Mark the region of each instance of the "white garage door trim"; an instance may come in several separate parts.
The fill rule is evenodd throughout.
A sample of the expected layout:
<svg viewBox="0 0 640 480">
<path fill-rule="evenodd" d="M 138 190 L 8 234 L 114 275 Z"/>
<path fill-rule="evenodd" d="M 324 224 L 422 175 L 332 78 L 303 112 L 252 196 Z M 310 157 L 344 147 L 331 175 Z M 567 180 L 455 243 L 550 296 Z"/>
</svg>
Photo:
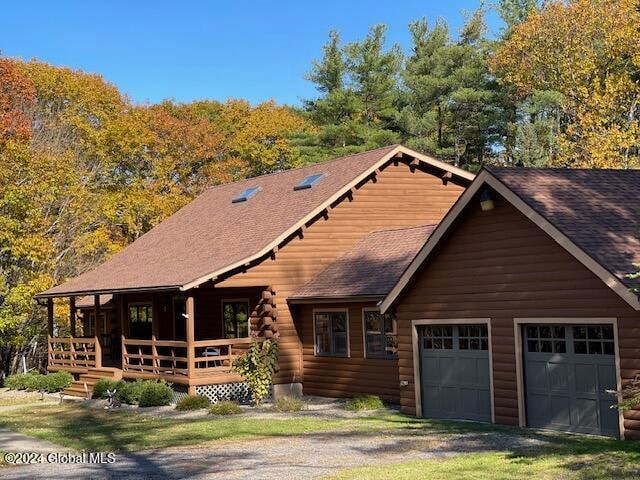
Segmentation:
<svg viewBox="0 0 640 480">
<path fill-rule="evenodd" d="M 420 319 L 412 320 L 411 325 L 413 356 L 414 387 L 416 415 L 422 417 L 421 379 L 420 372 L 420 357 L 418 339 L 418 327 L 425 325 L 454 325 L 477 324 L 483 324 L 487 325 L 488 339 L 489 349 L 488 347 L 489 365 L 489 380 L 491 415 L 491 422 L 495 423 L 494 401 L 493 378 L 492 343 L 491 322 L 491 318 L 476 318 L 448 319 Z"/>
<path fill-rule="evenodd" d="M 525 317 L 521 318 L 514 318 L 514 328 L 516 363 L 518 407 L 519 424 L 522 428 L 526 426 L 526 417 L 524 397 L 525 393 L 524 389 L 522 331 L 522 324 L 609 324 L 613 326 L 614 338 L 615 364 L 617 390 L 621 389 L 622 384 L 620 370 L 620 362 L 618 332 L 618 323 L 616 317 Z M 624 414 L 619 410 L 618 417 L 620 438 L 624 439 Z"/>
</svg>

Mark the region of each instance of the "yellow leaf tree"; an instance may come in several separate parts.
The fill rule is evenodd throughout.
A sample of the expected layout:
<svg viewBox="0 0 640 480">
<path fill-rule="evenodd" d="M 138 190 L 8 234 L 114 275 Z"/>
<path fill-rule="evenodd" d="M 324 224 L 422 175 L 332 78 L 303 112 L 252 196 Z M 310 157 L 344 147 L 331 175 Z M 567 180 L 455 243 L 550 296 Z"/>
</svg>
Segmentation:
<svg viewBox="0 0 640 480">
<path fill-rule="evenodd" d="M 532 12 L 524 22 L 516 26 L 509 37 L 496 52 L 489 63 L 501 82 L 514 86 L 521 97 L 525 98 L 536 90 L 560 92 L 562 98 L 561 131 L 558 137 L 558 148 L 553 163 L 559 166 L 612 168 L 630 168 L 640 166 L 640 14 L 637 0 L 572 0 L 568 2 L 549 3 L 539 12 Z"/>
</svg>

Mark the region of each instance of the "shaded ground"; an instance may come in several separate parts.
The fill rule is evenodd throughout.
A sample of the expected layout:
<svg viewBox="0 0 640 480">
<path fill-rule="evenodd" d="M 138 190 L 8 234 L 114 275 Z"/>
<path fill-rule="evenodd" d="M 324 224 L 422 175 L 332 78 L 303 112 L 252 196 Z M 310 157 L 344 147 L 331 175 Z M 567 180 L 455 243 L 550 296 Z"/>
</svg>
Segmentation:
<svg viewBox="0 0 640 480">
<path fill-rule="evenodd" d="M 281 437 L 277 439 L 263 439 L 240 442 L 226 442 L 219 445 L 211 444 L 201 447 L 170 448 L 132 453 L 117 454 L 116 462 L 111 465 L 33 465 L 16 467 L 2 471 L 2 477 L 7 479 L 38 478 L 51 478 L 52 474 L 64 478 L 118 478 L 155 479 L 192 478 L 223 479 L 244 478 L 272 480 L 315 478 L 322 477 L 354 466 L 451 456 L 466 452 L 497 450 L 515 447 L 525 449 L 540 446 L 544 441 L 533 438 L 525 438 L 499 432 L 472 432 L 464 434 L 448 434 L 434 429 L 429 432 L 412 431 L 376 432 L 329 432 L 308 434 L 295 437 Z"/>
</svg>

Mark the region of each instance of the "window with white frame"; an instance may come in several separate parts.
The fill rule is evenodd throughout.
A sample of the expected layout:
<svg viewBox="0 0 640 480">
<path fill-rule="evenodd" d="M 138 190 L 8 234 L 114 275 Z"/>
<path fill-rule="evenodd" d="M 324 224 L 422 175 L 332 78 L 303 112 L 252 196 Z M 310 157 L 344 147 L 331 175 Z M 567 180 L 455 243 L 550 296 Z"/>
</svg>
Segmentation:
<svg viewBox="0 0 640 480">
<path fill-rule="evenodd" d="M 364 318 L 364 330 L 365 352 L 367 358 L 386 358 L 393 359 L 397 357 L 398 346 L 396 320 L 391 314 L 381 314 L 379 310 L 364 310 L 363 314 Z"/>
<path fill-rule="evenodd" d="M 316 355 L 321 356 L 327 356 L 348 357 L 347 311 L 318 311 L 314 313 L 315 351 Z"/>
</svg>

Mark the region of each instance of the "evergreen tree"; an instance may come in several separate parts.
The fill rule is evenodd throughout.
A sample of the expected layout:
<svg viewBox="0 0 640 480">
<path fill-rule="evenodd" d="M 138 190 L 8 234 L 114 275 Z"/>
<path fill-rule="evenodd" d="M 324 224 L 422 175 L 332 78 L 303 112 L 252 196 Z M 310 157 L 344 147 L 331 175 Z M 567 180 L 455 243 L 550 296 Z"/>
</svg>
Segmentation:
<svg viewBox="0 0 640 480">
<path fill-rule="evenodd" d="M 497 84 L 486 67 L 490 44 L 485 39 L 484 11 L 478 10 L 471 15 L 463 27 L 457 41 L 452 40 L 445 22 L 439 20 L 431 29 L 424 19 L 410 25 L 414 48 L 403 72 L 405 90 L 404 99 L 405 106 L 400 113 L 398 121 L 407 137 L 407 143 L 415 148 L 472 168 L 483 163 L 488 154 L 492 155 L 495 144 L 503 134 L 504 126 L 501 120 L 502 109 Z"/>
</svg>

